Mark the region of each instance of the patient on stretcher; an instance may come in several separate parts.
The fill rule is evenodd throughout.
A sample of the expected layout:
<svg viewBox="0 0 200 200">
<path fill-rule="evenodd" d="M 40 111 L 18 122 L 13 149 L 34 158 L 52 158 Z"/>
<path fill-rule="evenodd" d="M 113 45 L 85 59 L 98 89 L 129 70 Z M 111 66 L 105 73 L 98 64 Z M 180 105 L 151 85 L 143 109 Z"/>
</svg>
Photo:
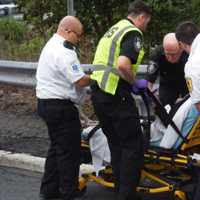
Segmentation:
<svg viewBox="0 0 200 200">
<path fill-rule="evenodd" d="M 177 149 L 181 143 L 182 139 L 172 127 L 171 125 L 168 125 L 167 128 L 163 125 L 159 117 L 156 117 L 155 121 L 151 124 L 150 144 L 153 146 L 164 147 L 162 148 L 173 149 Z M 104 162 L 110 163 L 110 153 L 109 148 L 106 137 L 103 132 L 101 128 L 98 128 L 89 140 L 90 149 L 92 156 L 92 161 L 96 171 L 99 171 L 103 165 L 103 161 Z M 193 125 L 196 121 L 200 115 L 196 108 L 192 103 L 190 98 L 189 98 L 181 105 L 173 116 L 173 120 L 183 136 L 186 137 Z M 87 138 L 87 136 L 94 127 L 91 127 L 93 126 L 83 129 L 82 136 L 83 138 Z M 169 112 L 169 108 L 167 107 L 166 106 L 167 112 Z"/>
<path fill-rule="evenodd" d="M 151 125 L 151 137 L 150 142 L 152 146 L 157 146 L 162 147 L 168 149 L 177 149 L 182 142 L 182 139 L 171 125 L 168 125 L 167 128 L 164 126 L 158 117 L 157 116 L 155 120 Z M 199 117 L 199 113 L 196 108 L 195 105 L 192 104 L 191 99 L 192 98 L 188 98 L 178 109 L 174 115 L 172 119 L 175 123 L 177 127 L 180 131 L 183 137 L 186 138 L 193 125 Z M 170 110 L 166 107 L 167 113 Z"/>
</svg>

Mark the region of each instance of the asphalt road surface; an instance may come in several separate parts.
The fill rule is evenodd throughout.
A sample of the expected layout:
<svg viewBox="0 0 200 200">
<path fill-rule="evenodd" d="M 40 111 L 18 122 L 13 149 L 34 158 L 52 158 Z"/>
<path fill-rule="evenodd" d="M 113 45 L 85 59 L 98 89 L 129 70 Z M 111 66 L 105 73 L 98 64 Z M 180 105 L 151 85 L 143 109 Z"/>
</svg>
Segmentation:
<svg viewBox="0 0 200 200">
<path fill-rule="evenodd" d="M 21 170 L 12 168 L 0 167 L 0 200 L 39 200 L 38 195 L 41 177 L 41 173 L 36 173 L 29 171 Z M 87 188 L 87 192 L 86 196 L 83 200 L 114 200 L 113 196 L 112 198 L 112 193 L 109 189 L 94 183 L 90 183 Z"/>
<path fill-rule="evenodd" d="M 24 170 L 5 167 L 0 167 L 0 200 L 38 200 L 39 198 L 38 196 L 41 177 L 42 176 L 40 173 L 36 173 L 29 171 Z M 85 197 L 84 200 L 114 200 L 113 193 L 110 189 L 102 186 L 95 183 L 89 183 L 87 187 L 87 192 Z M 172 200 L 169 196 L 165 194 L 165 195 L 148 196 L 142 195 L 142 200 Z"/>
</svg>

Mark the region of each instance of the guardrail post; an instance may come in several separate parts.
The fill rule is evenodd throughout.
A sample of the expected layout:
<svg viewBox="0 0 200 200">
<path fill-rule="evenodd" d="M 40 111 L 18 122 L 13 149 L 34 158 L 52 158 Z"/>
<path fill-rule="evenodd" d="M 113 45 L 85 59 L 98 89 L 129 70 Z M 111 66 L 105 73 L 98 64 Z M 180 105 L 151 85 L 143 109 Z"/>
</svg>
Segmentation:
<svg viewBox="0 0 200 200">
<path fill-rule="evenodd" d="M 67 14 L 73 16 L 75 15 L 74 6 L 74 1 L 72 0 L 67 0 Z"/>
</svg>

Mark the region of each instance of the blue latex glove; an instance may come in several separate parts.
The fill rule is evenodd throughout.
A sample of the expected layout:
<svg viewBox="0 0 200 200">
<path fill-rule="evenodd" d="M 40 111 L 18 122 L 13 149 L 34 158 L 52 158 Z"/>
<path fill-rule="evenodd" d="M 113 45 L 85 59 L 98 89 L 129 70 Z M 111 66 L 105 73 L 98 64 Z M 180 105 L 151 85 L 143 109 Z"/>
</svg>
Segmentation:
<svg viewBox="0 0 200 200">
<path fill-rule="evenodd" d="M 147 80 L 143 79 L 136 79 L 133 84 L 132 87 L 132 92 L 137 95 L 139 95 L 141 91 L 146 91 L 147 87 L 148 87 L 148 83 Z"/>
</svg>

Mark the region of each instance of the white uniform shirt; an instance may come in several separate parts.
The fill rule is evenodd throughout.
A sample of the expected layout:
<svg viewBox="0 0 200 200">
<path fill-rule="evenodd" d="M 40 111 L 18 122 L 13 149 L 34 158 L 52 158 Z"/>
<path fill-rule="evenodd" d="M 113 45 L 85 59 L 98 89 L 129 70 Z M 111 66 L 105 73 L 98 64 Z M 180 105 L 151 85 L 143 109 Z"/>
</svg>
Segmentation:
<svg viewBox="0 0 200 200">
<path fill-rule="evenodd" d="M 37 83 L 36 88 L 36 96 L 41 99 L 69 99 L 74 102 L 78 104 L 83 94 L 83 89 L 77 89 L 74 83 L 80 79 L 85 75 L 81 67 L 76 53 L 74 49 L 71 49 L 64 47 L 64 38 L 58 35 L 59 34 L 54 34 L 52 38 L 46 44 L 41 53 L 37 69 L 36 76 Z"/>
<path fill-rule="evenodd" d="M 200 102 L 200 34 L 198 34 L 194 40 L 191 47 L 191 51 L 187 62 L 185 66 L 185 76 L 190 94 L 191 98 L 193 104 Z"/>
</svg>

